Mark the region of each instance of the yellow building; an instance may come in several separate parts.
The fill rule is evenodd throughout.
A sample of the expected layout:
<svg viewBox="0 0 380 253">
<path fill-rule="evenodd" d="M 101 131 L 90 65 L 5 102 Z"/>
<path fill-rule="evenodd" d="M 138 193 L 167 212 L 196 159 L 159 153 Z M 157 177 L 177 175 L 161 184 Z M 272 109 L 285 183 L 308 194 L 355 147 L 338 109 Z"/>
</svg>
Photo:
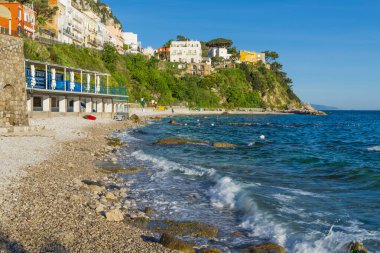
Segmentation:
<svg viewBox="0 0 380 253">
<path fill-rule="evenodd" d="M 246 51 L 241 50 L 240 53 L 240 60 L 241 62 L 256 63 L 260 61 L 264 63 L 265 65 L 265 53 L 258 53 L 254 52 Z"/>
</svg>

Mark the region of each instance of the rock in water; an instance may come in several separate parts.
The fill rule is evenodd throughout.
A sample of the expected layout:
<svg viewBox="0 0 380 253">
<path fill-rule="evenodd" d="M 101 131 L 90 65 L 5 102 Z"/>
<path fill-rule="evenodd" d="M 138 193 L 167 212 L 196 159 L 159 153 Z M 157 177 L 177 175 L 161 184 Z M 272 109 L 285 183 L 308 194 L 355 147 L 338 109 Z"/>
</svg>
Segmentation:
<svg viewBox="0 0 380 253">
<path fill-rule="evenodd" d="M 232 148 L 237 146 L 234 144 L 223 142 L 216 142 L 212 144 L 213 147 L 218 148 Z"/>
<path fill-rule="evenodd" d="M 189 144 L 208 144 L 208 142 L 207 141 L 195 140 L 188 139 L 174 138 L 168 138 L 164 139 L 160 139 L 160 140 L 156 142 L 156 144 L 163 145 L 172 145 Z"/>
<path fill-rule="evenodd" d="M 364 245 L 362 243 L 358 242 L 352 242 L 348 245 L 348 249 L 347 253 L 368 253 L 368 251 Z"/>
<path fill-rule="evenodd" d="M 107 221 L 115 222 L 119 222 L 124 220 L 124 217 L 122 213 L 119 209 L 115 209 L 113 210 L 107 211 L 105 214 Z"/>
<path fill-rule="evenodd" d="M 285 249 L 281 246 L 277 244 L 273 243 L 264 243 L 266 244 L 254 245 L 256 246 L 251 246 L 243 250 L 242 252 L 247 253 L 285 253 Z"/>
<path fill-rule="evenodd" d="M 195 253 L 195 251 L 192 244 L 189 243 L 179 239 L 171 235 L 164 233 L 161 237 L 159 243 L 163 245 L 165 247 L 173 250 L 177 250 L 186 253 Z"/>
<path fill-rule="evenodd" d="M 129 119 L 137 123 L 141 121 L 140 120 L 139 116 L 138 116 L 135 114 L 133 114 L 133 115 L 129 117 Z"/>
</svg>

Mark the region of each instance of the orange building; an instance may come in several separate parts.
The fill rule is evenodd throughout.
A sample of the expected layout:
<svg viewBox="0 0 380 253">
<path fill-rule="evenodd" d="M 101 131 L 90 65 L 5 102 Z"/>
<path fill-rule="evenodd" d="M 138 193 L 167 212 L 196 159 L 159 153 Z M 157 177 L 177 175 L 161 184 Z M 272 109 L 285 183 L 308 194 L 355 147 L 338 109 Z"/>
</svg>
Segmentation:
<svg viewBox="0 0 380 253">
<path fill-rule="evenodd" d="M 170 47 L 161 47 L 156 50 L 156 52 L 160 60 L 165 60 L 169 61 L 170 59 Z"/>
<path fill-rule="evenodd" d="M 9 2 L 2 2 L 0 5 L 0 24 L 1 30 L 0 28 L 1 33 L 9 34 L 15 36 L 20 36 L 25 35 L 23 36 L 33 37 L 35 32 L 36 18 L 35 13 L 32 8 L 17 2 L 7 3 Z M 7 12 L 4 8 L 8 9 L 8 15 L 10 12 L 10 20 L 6 12 Z"/>
</svg>

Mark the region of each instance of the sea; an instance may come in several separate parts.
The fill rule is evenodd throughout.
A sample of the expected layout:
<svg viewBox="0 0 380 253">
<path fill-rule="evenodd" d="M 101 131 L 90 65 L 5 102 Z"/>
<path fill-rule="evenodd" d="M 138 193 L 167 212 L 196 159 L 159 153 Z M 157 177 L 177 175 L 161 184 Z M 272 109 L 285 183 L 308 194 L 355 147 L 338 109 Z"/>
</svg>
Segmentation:
<svg viewBox="0 0 380 253">
<path fill-rule="evenodd" d="M 360 241 L 372 252 L 380 252 L 380 111 L 328 111 L 328 116 L 286 115 L 237 115 L 215 116 L 189 116 L 170 118 L 150 122 L 147 126 L 124 130 L 115 134 L 130 144 L 119 153 L 119 159 L 123 165 L 146 168 L 141 173 L 126 176 L 131 181 L 130 194 L 138 199 L 141 208 L 148 206 L 156 209 L 155 218 L 185 221 L 199 221 L 214 225 L 220 230 L 216 240 L 195 239 L 198 244 L 215 246 L 226 252 L 238 252 L 248 245 L 272 242 L 282 245 L 291 253 L 343 253 L 347 244 L 353 241 Z M 213 142 L 226 142 L 238 145 L 233 148 L 216 148 L 206 144 L 190 144 L 166 146 L 155 144 L 160 138 L 183 138 Z M 170 119 L 177 121 L 178 125 L 168 124 Z"/>
</svg>

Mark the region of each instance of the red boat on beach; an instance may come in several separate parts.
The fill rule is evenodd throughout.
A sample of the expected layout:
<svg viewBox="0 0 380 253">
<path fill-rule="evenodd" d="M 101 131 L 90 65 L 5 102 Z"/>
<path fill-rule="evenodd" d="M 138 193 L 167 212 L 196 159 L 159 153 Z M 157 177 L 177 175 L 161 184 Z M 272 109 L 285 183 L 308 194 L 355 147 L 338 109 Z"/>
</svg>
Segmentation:
<svg viewBox="0 0 380 253">
<path fill-rule="evenodd" d="M 95 120 L 98 118 L 96 116 L 92 115 L 85 115 L 84 118 L 88 120 Z"/>
</svg>

